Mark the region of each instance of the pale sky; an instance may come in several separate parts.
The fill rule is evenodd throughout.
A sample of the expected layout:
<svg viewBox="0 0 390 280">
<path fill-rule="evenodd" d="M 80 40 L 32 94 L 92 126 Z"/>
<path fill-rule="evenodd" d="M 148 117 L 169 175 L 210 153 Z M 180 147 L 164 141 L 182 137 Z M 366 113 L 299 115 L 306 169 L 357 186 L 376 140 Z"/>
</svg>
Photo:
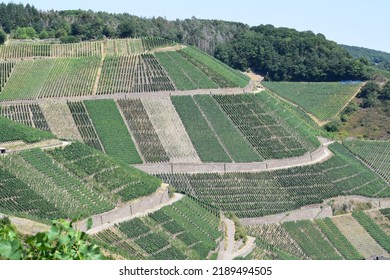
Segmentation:
<svg viewBox="0 0 390 280">
<path fill-rule="evenodd" d="M 357 0 L 289 0 L 213 0 L 194 0 L 190 1 L 180 0 L 129 0 L 125 1 L 115 0 L 102 1 L 96 0 L 65 0 L 61 1 L 45 0 L 12 1 L 18 3 L 29 3 L 42 10 L 52 10 L 78 9 L 119 13 L 127 13 L 138 16 L 146 17 L 161 16 L 171 20 L 189 18 L 193 16 L 203 19 L 217 19 L 242 22 L 254 26 L 262 24 L 271 24 L 278 27 L 285 27 L 294 28 L 300 31 L 310 30 L 316 33 L 321 33 L 331 40 L 344 44 L 364 47 L 390 52 L 390 22 L 389 18 L 390 12 L 390 1 L 384 0 L 373 0 L 369 1 Z"/>
</svg>

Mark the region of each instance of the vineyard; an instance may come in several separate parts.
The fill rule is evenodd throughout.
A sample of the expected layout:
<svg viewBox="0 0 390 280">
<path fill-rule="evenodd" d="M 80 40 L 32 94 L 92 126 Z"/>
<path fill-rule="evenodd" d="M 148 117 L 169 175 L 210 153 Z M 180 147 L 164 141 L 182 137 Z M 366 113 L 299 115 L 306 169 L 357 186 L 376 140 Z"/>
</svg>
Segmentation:
<svg viewBox="0 0 390 280">
<path fill-rule="evenodd" d="M 263 255 L 276 259 L 323 259 L 328 260 L 335 259 L 360 260 L 364 258 L 357 249 L 351 243 L 330 218 L 316 219 L 312 221 L 304 220 L 293 222 L 287 222 L 280 224 L 267 224 L 247 227 L 248 233 L 257 238 L 257 255 Z M 256 258 L 256 255 L 252 254 L 252 258 Z"/>
<path fill-rule="evenodd" d="M 351 260 L 358 260 L 363 258 L 359 253 L 337 227 L 330 218 L 326 218 L 322 220 L 319 219 L 314 221 L 316 224 L 326 236 L 328 239 L 343 257 L 344 259 Z"/>
<path fill-rule="evenodd" d="M 287 222 L 282 225 L 287 231 L 297 242 L 305 253 L 312 259 L 316 259 L 318 260 L 322 259 L 329 260 L 337 260 L 342 258 L 336 251 L 329 241 L 323 238 L 321 232 L 309 221 L 299 221 L 295 222 Z"/>
<path fill-rule="evenodd" d="M 169 98 L 160 98 L 158 99 L 143 99 L 142 103 L 157 134 L 170 160 L 174 162 L 201 162 L 178 115 L 172 103 Z"/>
<path fill-rule="evenodd" d="M 215 88 L 220 87 L 214 82 L 203 72 L 200 69 L 190 62 L 177 52 L 157 52 L 155 55 L 161 64 L 166 70 L 174 82 L 178 90 L 191 90 L 200 88 L 202 89 Z"/>
<path fill-rule="evenodd" d="M 362 84 L 359 82 L 347 83 L 337 82 L 329 83 L 317 82 L 309 83 L 287 82 L 263 82 L 263 85 L 270 90 L 280 96 L 302 107 L 306 111 L 312 114 L 321 121 L 327 121 L 337 114 L 349 101 L 358 91 Z"/>
<path fill-rule="evenodd" d="M 211 96 L 205 95 L 198 95 L 193 97 L 193 99 L 204 117 L 212 128 L 221 143 L 225 148 L 234 162 L 254 162 L 264 160 L 236 128 L 233 123 L 218 105 L 218 104 Z"/>
<path fill-rule="evenodd" d="M 191 96 L 183 96 L 179 97 L 175 96 L 171 98 L 172 102 L 182 121 L 192 142 L 195 149 L 203 162 L 231 162 L 231 158 L 226 149 L 221 143 L 217 136 L 204 117 Z"/>
<path fill-rule="evenodd" d="M 82 102 L 68 102 L 68 106 L 78 130 L 82 138 L 84 143 L 101 151 L 104 151 L 103 146 L 91 121 L 84 105 Z"/>
<path fill-rule="evenodd" d="M 132 167 L 113 160 L 96 150 L 77 142 L 64 148 L 48 152 L 53 158 L 81 180 L 89 185 L 93 186 L 102 194 L 106 197 L 111 197 L 112 201 L 117 202 L 118 200 L 127 201 L 139 197 L 148 195 L 154 192 L 162 184 L 160 180 L 152 176 L 146 174 Z"/>
<path fill-rule="evenodd" d="M 379 174 L 390 184 L 390 141 L 379 141 L 357 140 L 346 140 L 343 144 L 354 154 L 365 163 L 372 168 Z"/>
<path fill-rule="evenodd" d="M 20 124 L 14 122 L 6 118 L 0 116 L 0 143 L 5 142 L 16 141 L 20 140 L 27 143 L 31 143 L 54 138 L 54 135 L 48 132 L 42 131 Z"/>
<path fill-rule="evenodd" d="M 161 38 L 157 38 L 149 37 L 151 38 L 129 39 L 122 39 L 99 41 L 86 42 L 69 44 L 30 44 L 8 45 L 0 46 L 0 60 L 17 60 L 27 58 L 33 59 L 38 58 L 66 58 L 89 57 L 101 56 L 103 52 L 112 55 L 120 55 L 139 54 L 161 47 L 172 45 L 172 42 Z"/>
<path fill-rule="evenodd" d="M 7 213 L 15 215 L 32 215 L 48 219 L 54 219 L 66 216 L 62 212 L 51 203 L 43 198 L 39 193 L 34 191 L 28 184 L 20 180 L 2 167 L 0 161 L 0 213 Z"/>
<path fill-rule="evenodd" d="M 84 103 L 90 117 L 103 146 L 105 151 L 108 155 L 121 160 L 126 163 L 134 164 L 135 163 L 142 163 L 142 161 L 135 146 L 131 136 L 114 101 L 112 100 L 97 100 L 95 101 L 85 101 Z"/>
<path fill-rule="evenodd" d="M 201 174 L 158 174 L 163 181 L 173 186 L 178 190 L 195 197 L 227 212 L 233 212 L 239 217 L 258 217 L 287 211 L 299 208 L 305 205 L 320 203 L 325 199 L 343 194 L 352 194 L 379 197 L 389 197 L 390 187 L 377 175 L 358 161 L 340 144 L 334 144 L 330 147 L 335 155 L 331 159 L 319 164 L 258 173 L 229 173 L 219 174 L 215 173 Z"/>
<path fill-rule="evenodd" d="M 182 56 L 201 70 L 215 83 L 219 85 L 220 88 L 229 87 L 239 87 L 244 88 L 249 82 L 249 77 L 246 76 L 238 71 L 231 68 L 214 58 L 192 47 L 187 47 L 178 51 Z"/>
<path fill-rule="evenodd" d="M 367 214 L 361 211 L 357 211 L 359 212 L 353 212 L 352 215 L 364 228 L 377 243 L 389 253 L 390 253 L 390 236 L 385 233 Z"/>
<path fill-rule="evenodd" d="M 55 44 L 46 45 L 42 44 L 25 44 L 0 46 L 0 100 L 7 101 L 24 99 L 29 100 L 48 98 L 89 96 L 94 95 L 126 93 L 161 92 L 171 92 L 177 89 L 182 90 L 207 89 L 223 87 L 244 87 L 249 83 L 249 78 L 223 64 L 211 57 L 193 48 L 187 48 L 177 51 L 154 52 L 153 50 L 173 45 L 172 42 L 159 38 L 143 38 L 141 39 L 122 39 L 59 45 Z"/>
<path fill-rule="evenodd" d="M 149 119 L 148 115 L 139 99 L 135 99 L 129 100 L 118 100 L 118 103 L 121 109 L 131 131 L 133 136 L 139 147 L 142 155 L 146 162 L 163 162 L 170 161 L 160 141 L 158 136 L 155 131 L 153 126 Z"/>
<path fill-rule="evenodd" d="M 68 106 L 67 102 L 47 102 L 40 105 L 39 106 L 46 120 L 51 132 L 61 139 L 67 139 L 76 140 L 82 142 L 83 140 L 78 129 L 70 111 L 69 107 L 72 107 L 72 104 Z M 78 118 L 76 111 L 74 111 L 75 117 Z M 80 126 L 82 124 L 79 122 Z"/>
<path fill-rule="evenodd" d="M 9 77 L 10 76 L 14 66 L 15 66 L 15 63 L 11 62 L 0 62 L 0 94 Z"/>
<path fill-rule="evenodd" d="M 129 93 L 138 92 L 175 91 L 175 88 L 166 73 L 153 54 L 144 54 L 140 55 L 108 56 L 104 59 L 102 71 L 97 90 L 97 94 Z"/>
<path fill-rule="evenodd" d="M 0 107 L 0 116 L 2 116 L 17 122 L 45 131 L 50 131 L 50 129 L 40 107 L 36 104 L 31 104 L 27 105 L 19 104 L 21 105 L 16 105 L 4 106 Z"/>
<path fill-rule="evenodd" d="M 261 93 L 256 95 L 233 95 L 229 96 L 223 95 L 212 95 L 220 106 L 239 130 L 262 157 L 266 159 L 298 156 L 315 149 L 318 144 L 318 140 L 312 135 L 308 137 L 309 132 L 309 128 L 305 128 L 306 124 L 301 121 L 295 125 L 296 129 L 293 129 L 289 122 L 293 122 L 298 118 L 292 114 L 289 121 L 284 116 L 279 114 L 269 103 L 277 102 L 267 97 L 270 95 Z"/>
<path fill-rule="evenodd" d="M 145 217 L 135 218 L 98 233 L 94 237 L 103 247 L 114 253 L 121 255 L 126 258 L 135 259 L 162 259 L 166 260 L 177 259 L 208 259 L 210 251 L 216 250 L 216 241 L 222 234 L 218 231 L 219 223 L 219 219 L 217 215 L 204 208 L 194 201 L 188 198 L 184 199 L 169 206 L 162 207 L 162 209 L 152 213 Z"/>
</svg>

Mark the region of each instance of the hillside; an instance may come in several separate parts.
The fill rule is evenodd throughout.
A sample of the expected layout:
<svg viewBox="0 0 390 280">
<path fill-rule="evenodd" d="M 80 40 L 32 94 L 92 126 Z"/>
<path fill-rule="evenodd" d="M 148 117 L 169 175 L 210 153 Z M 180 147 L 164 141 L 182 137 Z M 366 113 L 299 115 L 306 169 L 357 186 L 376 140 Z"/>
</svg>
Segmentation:
<svg viewBox="0 0 390 280">
<path fill-rule="evenodd" d="M 228 88 L 244 88 L 248 86 L 249 78 L 237 71 L 230 68 L 211 57 L 193 48 L 185 47 L 179 47 L 168 48 L 168 52 L 153 54 L 161 48 L 173 45 L 168 40 L 146 38 L 144 39 L 123 39 L 61 45 L 57 44 L 25 44 L 14 46 L 0 46 L 0 69 L 1 81 L 0 100 L 27 100 L 51 98 L 93 96 L 99 95 L 152 92 L 173 92 L 179 90 L 209 89 Z M 171 61 L 163 58 L 171 53 L 174 57 Z M 197 73 L 200 77 L 191 76 L 193 72 Z M 188 78 L 187 82 L 183 80 L 183 76 Z M 23 89 L 20 87 L 23 80 Z"/>
<path fill-rule="evenodd" d="M 146 196 L 156 191 L 162 182 L 154 177 L 139 171 L 129 166 L 113 160 L 101 153 L 80 143 L 77 142 L 62 148 L 48 148 L 44 150 L 37 148 L 32 149 L 28 147 L 21 151 L 7 154 L 0 158 L 1 185 L 0 212 L 9 214 L 18 215 L 45 220 L 64 218 L 74 219 L 108 211 L 118 205 L 142 196 Z M 3 131 L 19 131 L 20 127 L 27 131 L 32 132 L 29 136 L 50 134 L 14 123 L 6 120 L 8 127 Z M 13 134 L 9 137 L 2 131 L 2 142 L 26 140 L 23 134 Z M 34 138 L 33 141 L 41 141 L 41 138 Z M 26 139 L 32 141 L 32 137 Z"/>
<path fill-rule="evenodd" d="M 389 257 L 389 239 L 388 230 L 390 221 L 386 216 L 388 209 L 382 210 L 370 210 L 365 212 L 357 211 L 350 214 L 321 219 L 284 222 L 280 224 L 267 224 L 248 227 L 248 231 L 251 235 L 256 236 L 257 247 L 250 256 L 246 258 L 251 259 L 331 259 L 335 260 L 344 259 L 348 260 L 371 259 L 378 257 Z"/>
<path fill-rule="evenodd" d="M 179 20 L 168 20 L 162 17 L 152 18 L 139 17 L 134 15 L 76 10 L 54 11 L 41 11 L 30 5 L 7 4 L 1 3 L 0 8 L 0 26 L 15 39 L 31 39 L 35 38 L 46 39 L 57 42 L 72 43 L 91 40 L 107 38 L 146 37 L 159 37 L 186 45 L 194 46 L 212 55 L 233 68 L 245 71 L 249 68 L 273 81 L 320 81 L 363 80 L 373 75 L 366 66 L 357 59 L 353 59 L 344 48 L 336 43 L 326 39 L 323 34 L 315 34 L 310 31 L 299 32 L 289 28 L 276 28 L 269 24 L 250 27 L 246 24 L 219 20 L 206 20 L 193 17 L 189 19 Z"/>
<path fill-rule="evenodd" d="M 380 69 L 389 71 L 390 69 L 390 54 L 385 52 L 370 49 L 366 48 L 353 46 L 341 45 L 342 47 L 346 49 L 351 56 L 355 58 L 364 58 L 366 59 L 376 67 Z"/>
<path fill-rule="evenodd" d="M 360 82 L 258 82 L 197 49 L 157 38 L 130 38 L 66 44 L 21 44 L 0 47 L 0 145 L 19 145 L 19 151 L 6 150 L 6 154 L 0 156 L 0 213 L 36 220 L 45 223 L 57 218 L 75 219 L 77 228 L 87 232 L 109 259 L 227 259 L 250 254 L 248 258 L 312 259 L 359 259 L 388 254 L 388 232 L 385 221 L 390 195 L 387 142 L 350 140 L 339 143 L 327 138 L 335 136 L 322 129 L 320 125 L 340 115 L 364 83 Z M 263 226 L 263 221 L 271 221 L 269 228 Z M 359 229 L 357 238 L 349 233 Z M 320 217 L 329 217 L 324 220 L 307 220 Z M 242 236 L 233 241 L 235 233 Z M 359 241 L 369 245 L 359 247 Z M 369 210 L 366 214 L 358 210 Z"/>
</svg>

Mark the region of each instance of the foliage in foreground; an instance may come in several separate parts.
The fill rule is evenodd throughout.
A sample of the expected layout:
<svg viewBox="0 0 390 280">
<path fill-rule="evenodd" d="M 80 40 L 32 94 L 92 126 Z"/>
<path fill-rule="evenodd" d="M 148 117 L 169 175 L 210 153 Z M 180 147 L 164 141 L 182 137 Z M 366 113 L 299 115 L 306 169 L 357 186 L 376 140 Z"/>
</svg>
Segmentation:
<svg viewBox="0 0 390 280">
<path fill-rule="evenodd" d="M 0 220 L 0 259 L 19 260 L 95 260 L 104 259 L 98 246 L 87 241 L 86 233 L 78 231 L 72 228 L 72 223 L 64 220 L 56 220 L 52 222 L 52 226 L 49 231 L 37 234 L 33 236 L 23 237 L 18 234 L 14 226 L 10 222 L 9 218 L 4 218 Z"/>
</svg>

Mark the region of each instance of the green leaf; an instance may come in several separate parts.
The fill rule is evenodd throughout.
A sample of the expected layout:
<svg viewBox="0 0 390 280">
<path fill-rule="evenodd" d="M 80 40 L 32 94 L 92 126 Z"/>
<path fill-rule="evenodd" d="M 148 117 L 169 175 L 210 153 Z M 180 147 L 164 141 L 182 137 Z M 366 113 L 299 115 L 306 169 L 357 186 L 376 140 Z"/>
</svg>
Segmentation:
<svg viewBox="0 0 390 280">
<path fill-rule="evenodd" d="M 20 260 L 22 257 L 21 245 L 19 241 L 18 240 L 14 240 L 12 241 L 1 241 L 0 244 L 0 255 L 5 258 L 11 260 Z"/>
</svg>

